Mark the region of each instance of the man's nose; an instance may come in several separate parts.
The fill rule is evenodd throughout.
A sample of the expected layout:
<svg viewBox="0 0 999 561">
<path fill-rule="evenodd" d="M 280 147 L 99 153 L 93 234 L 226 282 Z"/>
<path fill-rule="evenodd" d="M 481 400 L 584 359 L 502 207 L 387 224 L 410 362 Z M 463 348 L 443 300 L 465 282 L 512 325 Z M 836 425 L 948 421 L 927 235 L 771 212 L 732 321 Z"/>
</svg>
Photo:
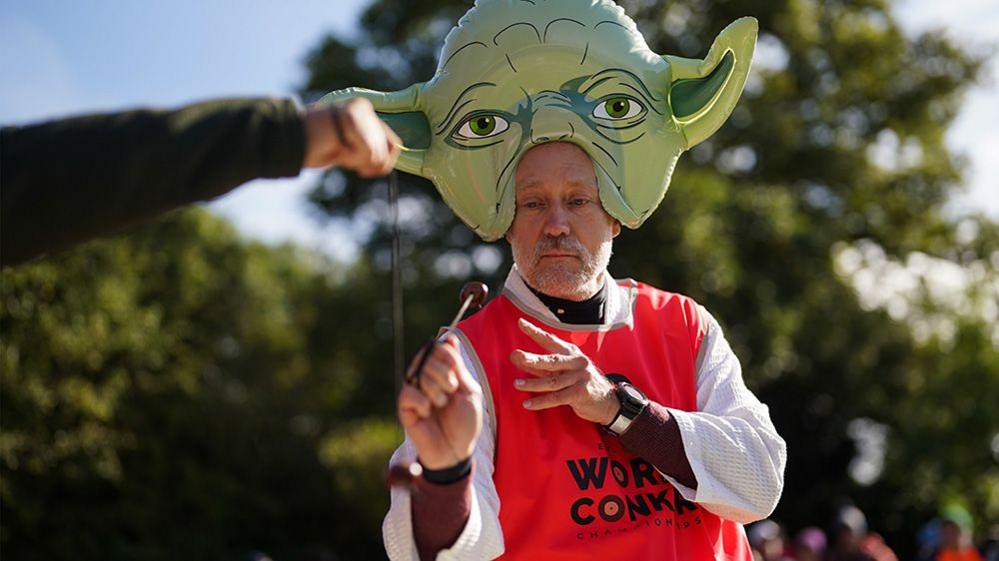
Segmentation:
<svg viewBox="0 0 999 561">
<path fill-rule="evenodd" d="M 570 234 L 569 214 L 562 204 L 553 204 L 549 209 L 545 216 L 544 229 L 545 236 L 555 237 L 566 236 Z"/>
</svg>

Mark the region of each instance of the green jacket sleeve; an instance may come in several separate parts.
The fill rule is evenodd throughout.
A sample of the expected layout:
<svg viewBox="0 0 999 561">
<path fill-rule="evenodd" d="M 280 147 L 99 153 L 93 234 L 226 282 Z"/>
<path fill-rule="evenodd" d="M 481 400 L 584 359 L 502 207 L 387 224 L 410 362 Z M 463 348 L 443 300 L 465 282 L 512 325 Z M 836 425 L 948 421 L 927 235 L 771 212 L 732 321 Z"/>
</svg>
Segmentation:
<svg viewBox="0 0 999 561">
<path fill-rule="evenodd" d="M 171 111 L 138 110 L 121 113 L 85 116 L 21 127 L 0 129 L 0 264 L 7 267 L 140 222 L 185 204 L 215 198 L 252 179 L 294 176 L 300 172 L 305 152 L 305 137 L 302 113 L 291 100 L 261 99 L 208 101 Z"/>
</svg>

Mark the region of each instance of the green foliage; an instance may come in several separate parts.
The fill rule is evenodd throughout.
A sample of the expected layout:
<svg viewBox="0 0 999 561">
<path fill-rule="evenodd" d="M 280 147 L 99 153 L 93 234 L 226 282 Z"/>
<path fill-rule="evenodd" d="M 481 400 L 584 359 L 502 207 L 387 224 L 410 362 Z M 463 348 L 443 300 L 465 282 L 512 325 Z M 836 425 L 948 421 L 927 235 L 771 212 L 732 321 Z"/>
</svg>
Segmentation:
<svg viewBox="0 0 999 561">
<path fill-rule="evenodd" d="M 239 558 L 256 548 L 284 559 L 305 559 L 309 549 L 331 548 L 345 558 L 362 558 L 380 543 L 378 521 L 388 504 L 384 492 L 371 482 L 379 479 L 398 434 L 382 420 L 364 423 L 366 393 L 383 394 L 379 402 L 391 402 L 392 372 L 369 359 L 383 342 L 363 342 L 370 294 L 341 279 L 364 275 L 325 266 L 291 248 L 272 248 L 240 241 L 227 224 L 202 212 L 190 212 L 116 240 L 98 242 L 80 250 L 3 273 L 0 353 L 2 506 L 4 556 L 19 559 L 106 559 Z M 355 448 L 340 447 L 347 418 L 353 423 Z"/>
</svg>

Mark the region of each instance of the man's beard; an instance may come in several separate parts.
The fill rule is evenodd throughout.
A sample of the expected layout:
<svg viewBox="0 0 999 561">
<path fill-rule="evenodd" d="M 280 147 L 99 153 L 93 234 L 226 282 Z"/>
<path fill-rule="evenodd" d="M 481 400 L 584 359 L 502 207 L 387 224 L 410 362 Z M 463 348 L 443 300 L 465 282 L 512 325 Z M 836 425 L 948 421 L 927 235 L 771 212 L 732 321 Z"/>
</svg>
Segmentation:
<svg viewBox="0 0 999 561">
<path fill-rule="evenodd" d="M 575 237 L 563 236 L 557 237 L 543 236 L 537 243 L 531 255 L 521 255 L 516 246 L 511 244 L 514 261 L 525 279 L 531 287 L 547 295 L 559 298 L 574 300 L 583 300 L 590 297 L 600 289 L 601 285 L 599 278 L 608 265 L 612 252 L 612 242 L 608 240 L 600 244 L 595 253 L 591 253 Z M 556 251 L 574 254 L 576 257 L 562 258 L 542 258 L 543 254 Z"/>
</svg>

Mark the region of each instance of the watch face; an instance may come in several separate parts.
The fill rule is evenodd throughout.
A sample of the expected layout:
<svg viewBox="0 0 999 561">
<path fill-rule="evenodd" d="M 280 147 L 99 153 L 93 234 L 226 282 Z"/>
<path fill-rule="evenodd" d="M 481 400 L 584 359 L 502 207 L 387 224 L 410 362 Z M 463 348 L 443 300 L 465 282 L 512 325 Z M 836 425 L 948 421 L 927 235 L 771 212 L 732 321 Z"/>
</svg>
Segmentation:
<svg viewBox="0 0 999 561">
<path fill-rule="evenodd" d="M 621 387 L 623 391 L 627 394 L 630 399 L 641 402 L 645 400 L 644 396 L 634 387 L 630 385 L 622 385 Z"/>
</svg>

